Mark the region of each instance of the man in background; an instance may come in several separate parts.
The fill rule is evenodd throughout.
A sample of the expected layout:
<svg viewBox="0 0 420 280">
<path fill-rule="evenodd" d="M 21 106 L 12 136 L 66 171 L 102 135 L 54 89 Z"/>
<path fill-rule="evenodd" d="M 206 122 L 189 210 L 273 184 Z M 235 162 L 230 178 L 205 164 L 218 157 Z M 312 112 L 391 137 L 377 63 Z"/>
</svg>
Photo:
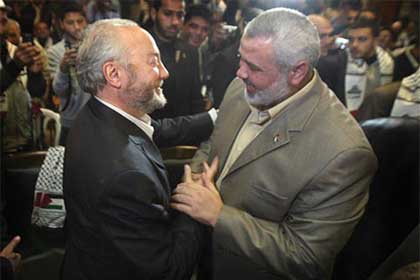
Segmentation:
<svg viewBox="0 0 420 280">
<path fill-rule="evenodd" d="M 90 95 L 82 90 L 79 85 L 76 77 L 75 66 L 75 62 L 77 51 L 82 39 L 84 31 L 87 25 L 87 21 L 82 7 L 77 4 L 71 3 L 63 6 L 59 16 L 60 24 L 63 34 L 63 39 L 51 47 L 48 51 L 48 62 L 50 75 L 52 79 L 52 86 L 54 93 L 60 98 L 60 118 L 61 126 L 60 145 L 65 146 L 67 135 L 74 119 L 85 104 L 89 100 Z"/>
<path fill-rule="evenodd" d="M 190 115 L 204 111 L 204 101 L 201 92 L 201 84 L 199 75 L 198 50 L 179 44 L 177 37 L 182 27 L 185 14 L 185 1 L 181 0 L 155 0 L 153 4 L 151 16 L 153 20 L 153 27 L 149 30 L 156 42 L 161 53 L 162 61 L 172 75 L 163 83 L 163 89 L 166 94 L 168 102 L 166 106 L 152 114 L 154 119 L 168 118 L 185 115 Z"/>
</svg>

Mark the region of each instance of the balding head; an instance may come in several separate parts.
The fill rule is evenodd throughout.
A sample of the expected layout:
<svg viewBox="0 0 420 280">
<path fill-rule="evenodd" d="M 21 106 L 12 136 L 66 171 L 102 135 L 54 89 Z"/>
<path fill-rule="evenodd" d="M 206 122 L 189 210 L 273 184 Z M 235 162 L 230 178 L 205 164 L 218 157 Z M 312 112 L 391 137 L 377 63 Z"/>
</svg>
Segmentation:
<svg viewBox="0 0 420 280">
<path fill-rule="evenodd" d="M 321 54 L 322 56 L 326 56 L 328 54 L 328 50 L 331 48 L 334 41 L 334 37 L 332 36 L 333 30 L 331 23 L 326 17 L 317 14 L 313 14 L 308 16 L 308 18 L 315 26 L 319 34 L 320 40 L 320 44 Z"/>
<path fill-rule="evenodd" d="M 84 91 L 94 95 L 105 86 L 106 82 L 105 78 L 102 72 L 102 67 L 106 61 L 112 60 L 120 62 L 123 66 L 127 64 L 127 48 L 120 38 L 115 37 L 120 35 L 119 28 L 127 28 L 140 29 L 136 23 L 128 20 L 116 19 L 104 20 L 98 21 L 91 25 L 86 32 L 86 36 L 78 52 L 77 65 L 79 84 Z"/>
<path fill-rule="evenodd" d="M 5 33 L 8 41 L 15 45 L 17 45 L 20 43 L 21 39 L 21 31 L 20 26 L 18 22 L 12 19 L 9 19 L 5 27 Z"/>
<path fill-rule="evenodd" d="M 79 83 L 83 90 L 97 96 L 133 116 L 139 118 L 144 115 L 164 106 L 166 101 L 161 88 L 163 81 L 168 77 L 168 73 L 160 59 L 160 54 L 157 46 L 152 36 L 133 21 L 121 19 L 109 19 L 97 21 L 89 27 L 82 44 L 79 49 L 76 64 Z"/>
</svg>

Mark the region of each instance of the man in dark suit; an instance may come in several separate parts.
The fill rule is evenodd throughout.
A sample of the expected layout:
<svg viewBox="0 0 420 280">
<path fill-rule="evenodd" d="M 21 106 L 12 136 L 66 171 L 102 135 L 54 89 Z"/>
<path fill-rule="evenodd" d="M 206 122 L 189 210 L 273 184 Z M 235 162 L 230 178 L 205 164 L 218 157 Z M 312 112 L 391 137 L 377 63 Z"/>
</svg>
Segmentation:
<svg viewBox="0 0 420 280">
<path fill-rule="evenodd" d="M 63 267 L 63 279 L 189 279 L 199 255 L 202 233 L 202 227 L 188 217 L 169 208 L 170 189 L 165 168 L 158 150 L 153 141 L 153 133 L 159 130 L 158 123 L 153 123 L 148 114 L 164 105 L 166 101 L 161 89 L 162 81 L 168 78 L 168 73 L 160 58 L 160 53 L 151 35 L 129 20 L 114 19 L 97 22 L 91 26 L 79 51 L 77 62 L 80 86 L 94 96 L 81 111 L 70 132 L 66 148 L 64 174 L 64 197 L 67 214 L 66 229 L 67 233 L 66 252 Z M 160 142 L 177 135 L 158 132 Z"/>
</svg>

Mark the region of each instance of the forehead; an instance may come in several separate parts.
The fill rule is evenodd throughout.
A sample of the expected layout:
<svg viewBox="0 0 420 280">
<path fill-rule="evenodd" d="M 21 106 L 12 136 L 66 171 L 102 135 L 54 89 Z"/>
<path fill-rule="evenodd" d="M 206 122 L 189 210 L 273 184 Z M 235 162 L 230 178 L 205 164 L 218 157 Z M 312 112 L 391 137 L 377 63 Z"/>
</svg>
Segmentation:
<svg viewBox="0 0 420 280">
<path fill-rule="evenodd" d="M 199 16 L 195 16 L 191 17 L 189 21 L 188 20 L 187 24 L 193 23 L 201 26 L 209 26 L 209 22 L 207 21 L 203 18 Z"/>
<path fill-rule="evenodd" d="M 380 35 L 387 35 L 385 36 L 391 35 L 391 31 L 386 29 L 380 31 Z"/>
<path fill-rule="evenodd" d="M 317 25 L 317 30 L 318 28 L 319 33 L 330 33 L 334 30 L 333 29 L 331 25 L 328 21 L 326 21 L 319 25 Z"/>
<path fill-rule="evenodd" d="M 268 38 L 262 37 L 256 37 L 252 38 L 245 36 L 243 36 L 241 40 L 240 47 L 243 50 L 249 52 L 255 52 L 262 53 L 268 51 L 272 51 L 272 40 Z"/>
<path fill-rule="evenodd" d="M 72 20 L 86 19 L 85 18 L 82 13 L 76 12 L 68 12 L 70 13 L 66 13 L 63 18 L 63 21 Z"/>
<path fill-rule="evenodd" d="M 239 52 L 242 59 L 248 63 L 250 62 L 255 65 L 265 69 L 270 68 L 276 65 L 275 55 L 271 40 L 263 37 L 249 38 L 245 36 L 241 39 L 241 43 L 239 48 Z"/>
<path fill-rule="evenodd" d="M 350 29 L 349 32 L 349 37 L 373 37 L 372 31 L 371 28 L 365 27 L 366 28 L 362 28 Z"/>
<path fill-rule="evenodd" d="M 153 38 L 150 34 L 136 26 L 131 26 L 129 27 L 118 27 L 118 33 L 121 37 L 121 41 L 126 45 L 131 53 L 139 55 L 159 53 L 158 48 Z"/>
<path fill-rule="evenodd" d="M 41 29 L 47 29 L 48 27 L 48 25 L 44 22 L 40 22 L 36 24 L 35 27 Z"/>
<path fill-rule="evenodd" d="M 184 10 L 185 6 L 185 2 L 181 0 L 162 0 L 161 10 L 162 9 L 177 11 Z"/>
</svg>

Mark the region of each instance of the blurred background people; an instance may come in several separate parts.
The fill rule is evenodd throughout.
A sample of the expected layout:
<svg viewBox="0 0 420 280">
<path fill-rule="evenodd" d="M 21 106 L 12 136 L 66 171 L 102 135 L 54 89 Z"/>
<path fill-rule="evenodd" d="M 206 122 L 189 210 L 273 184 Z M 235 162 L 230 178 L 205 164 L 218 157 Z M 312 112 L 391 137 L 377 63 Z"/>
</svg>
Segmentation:
<svg viewBox="0 0 420 280">
<path fill-rule="evenodd" d="M 30 42 L 22 42 L 20 28 L 19 24 L 13 20 L 9 20 L 7 16 L 7 8 L 2 0 L 0 3 L 0 29 L 1 61 L 1 95 L 5 97 L 5 102 L 7 111 L 2 130 L 3 143 L 6 149 L 30 149 L 34 138 L 33 131 L 31 109 L 31 95 L 37 97 L 45 92 L 46 82 L 42 72 L 45 60 L 45 57 L 41 55 L 41 50 Z"/>
<path fill-rule="evenodd" d="M 119 18 L 121 17 L 120 6 L 120 2 L 117 0 L 90 0 L 86 8 L 86 16 L 89 23 L 92 23 L 98 20 L 103 19 Z"/>
<path fill-rule="evenodd" d="M 75 61 L 78 49 L 82 39 L 84 30 L 87 26 L 87 22 L 84 11 L 80 5 L 70 3 L 62 7 L 59 18 L 61 28 L 63 32 L 63 39 L 48 49 L 48 62 L 50 75 L 52 79 L 52 86 L 54 93 L 60 98 L 60 116 L 61 126 L 60 145 L 65 146 L 66 138 L 73 121 L 82 108 L 89 99 L 90 95 L 82 90 L 78 83 L 75 70 Z"/>
<path fill-rule="evenodd" d="M 389 53 L 391 53 L 391 52 L 393 48 L 393 36 L 391 28 L 390 28 L 386 26 L 382 26 L 380 29 L 379 34 L 377 39 L 377 43 L 379 47 L 380 47 Z"/>
<path fill-rule="evenodd" d="M 155 111 L 152 115 L 155 119 L 168 118 L 185 115 L 189 115 L 205 111 L 205 105 L 203 96 L 201 92 L 201 85 L 199 67 L 198 54 L 198 50 L 179 43 L 178 36 L 183 25 L 186 5 L 184 0 L 155 0 L 153 4 L 151 15 L 153 21 L 153 25 L 149 31 L 155 40 L 160 50 L 163 63 L 171 74 L 168 79 L 163 82 L 163 89 L 166 93 L 167 101 L 167 105 L 163 108 Z"/>
<path fill-rule="evenodd" d="M 53 44 L 53 40 L 50 36 L 50 30 L 48 25 L 47 22 L 42 21 L 38 21 L 34 26 L 34 42 L 40 45 L 44 50 L 48 50 Z"/>
<path fill-rule="evenodd" d="M 210 28 L 211 22 L 211 13 L 209 9 L 204 5 L 192 5 L 187 8 L 182 29 L 180 36 L 181 40 L 185 41 L 187 44 L 193 48 L 198 48 L 207 40 Z"/>
</svg>

